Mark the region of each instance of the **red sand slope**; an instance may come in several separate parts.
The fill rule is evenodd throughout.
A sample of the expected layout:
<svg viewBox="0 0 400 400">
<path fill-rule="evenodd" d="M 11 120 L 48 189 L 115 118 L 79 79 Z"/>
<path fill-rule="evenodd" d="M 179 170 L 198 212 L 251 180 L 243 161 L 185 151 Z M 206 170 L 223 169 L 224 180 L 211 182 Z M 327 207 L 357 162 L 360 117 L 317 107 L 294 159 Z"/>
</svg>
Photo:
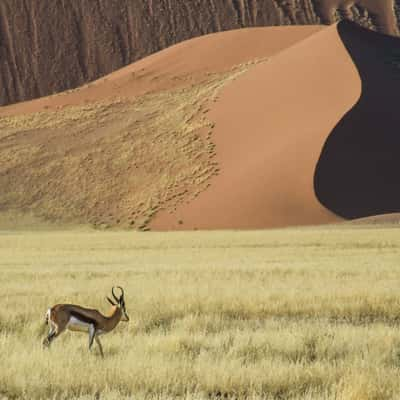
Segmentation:
<svg viewBox="0 0 400 400">
<path fill-rule="evenodd" d="M 221 174 L 211 180 L 211 187 L 189 204 L 182 205 L 174 214 L 160 212 L 151 224 L 152 229 L 177 229 L 260 228 L 293 225 L 325 223 L 340 220 L 319 203 L 315 195 L 313 185 L 314 170 L 325 141 L 336 124 L 357 101 L 361 93 L 361 83 L 359 75 L 338 33 L 337 26 L 332 26 L 318 33 L 273 57 L 270 61 L 257 66 L 222 91 L 219 101 L 212 106 L 209 116 L 216 123 L 213 139 L 216 144 L 217 158 L 221 166 Z"/>
<path fill-rule="evenodd" d="M 269 57 L 323 29 L 321 26 L 294 26 L 285 27 L 255 28 L 236 30 L 208 35 L 186 41 L 157 53 L 130 65 L 92 83 L 72 91 L 0 108 L 0 116 L 22 114 L 45 110 L 56 110 L 61 107 L 106 99 L 113 97 L 130 97 L 196 82 L 204 78 L 206 74 L 226 71 L 236 65 L 256 59 Z"/>
</svg>

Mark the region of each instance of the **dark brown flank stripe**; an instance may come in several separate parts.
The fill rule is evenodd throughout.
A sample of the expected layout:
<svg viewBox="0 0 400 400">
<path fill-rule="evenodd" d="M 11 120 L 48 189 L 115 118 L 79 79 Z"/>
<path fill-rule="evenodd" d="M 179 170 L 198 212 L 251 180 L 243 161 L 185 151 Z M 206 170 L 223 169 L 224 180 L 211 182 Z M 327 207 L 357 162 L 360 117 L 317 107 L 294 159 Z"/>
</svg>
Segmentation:
<svg viewBox="0 0 400 400">
<path fill-rule="evenodd" d="M 71 311 L 70 314 L 77 319 L 85 323 L 94 325 L 95 327 L 97 326 L 97 322 L 96 321 L 77 312 Z"/>
</svg>

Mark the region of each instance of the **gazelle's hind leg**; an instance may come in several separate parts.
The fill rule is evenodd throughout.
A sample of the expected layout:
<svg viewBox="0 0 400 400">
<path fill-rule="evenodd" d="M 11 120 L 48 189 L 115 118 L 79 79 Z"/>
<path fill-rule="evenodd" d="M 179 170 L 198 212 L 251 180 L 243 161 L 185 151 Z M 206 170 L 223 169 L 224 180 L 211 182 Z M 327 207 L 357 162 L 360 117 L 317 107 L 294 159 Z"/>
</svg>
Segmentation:
<svg viewBox="0 0 400 400">
<path fill-rule="evenodd" d="M 54 339 L 60 335 L 65 329 L 60 329 L 56 326 L 52 324 L 49 332 L 47 336 L 43 341 L 43 346 L 46 347 L 50 347 L 50 345 Z"/>
<path fill-rule="evenodd" d="M 49 308 L 46 313 L 45 318 L 45 323 L 49 325 L 50 329 L 48 334 L 42 343 L 44 347 L 49 347 L 53 340 L 57 337 L 66 329 L 67 323 L 69 321 L 65 321 L 62 319 L 54 319 L 54 315 L 52 315 L 52 310 L 53 309 Z"/>
<path fill-rule="evenodd" d="M 44 339 L 42 343 L 44 347 L 49 347 L 54 337 L 55 333 L 55 330 L 52 326 L 48 334 Z"/>
<path fill-rule="evenodd" d="M 100 341 L 98 336 L 96 334 L 95 336 L 95 340 L 99 348 L 100 352 L 102 358 L 104 358 L 104 355 L 102 345 Z"/>
</svg>

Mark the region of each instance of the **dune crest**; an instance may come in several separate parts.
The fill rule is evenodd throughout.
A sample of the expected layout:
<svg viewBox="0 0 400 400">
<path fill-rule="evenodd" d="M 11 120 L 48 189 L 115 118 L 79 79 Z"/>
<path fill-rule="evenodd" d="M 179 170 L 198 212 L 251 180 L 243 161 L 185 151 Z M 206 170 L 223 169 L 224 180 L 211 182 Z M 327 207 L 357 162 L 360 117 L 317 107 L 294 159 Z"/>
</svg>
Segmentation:
<svg viewBox="0 0 400 400">
<path fill-rule="evenodd" d="M 55 95 L 41 98 L 0 108 L 0 117 L 44 111 L 55 111 L 67 106 L 73 106 L 117 98 L 131 98 L 194 84 L 206 80 L 209 74 L 229 71 L 234 66 L 270 56 L 321 30 L 322 26 L 283 27 L 257 28 L 235 30 L 203 36 L 191 40 L 185 41 L 161 51 L 123 68 L 87 85 Z"/>
</svg>

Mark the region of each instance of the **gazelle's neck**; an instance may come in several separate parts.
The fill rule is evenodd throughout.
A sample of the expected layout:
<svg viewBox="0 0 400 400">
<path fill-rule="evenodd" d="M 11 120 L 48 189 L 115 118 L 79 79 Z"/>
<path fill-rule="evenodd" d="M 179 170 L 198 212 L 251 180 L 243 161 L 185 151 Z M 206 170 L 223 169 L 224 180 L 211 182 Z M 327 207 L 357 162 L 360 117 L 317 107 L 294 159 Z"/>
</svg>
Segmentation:
<svg viewBox="0 0 400 400">
<path fill-rule="evenodd" d="M 112 307 L 108 316 L 107 317 L 107 321 L 108 319 L 106 326 L 106 330 L 109 331 L 113 329 L 117 326 L 120 321 L 122 316 L 122 312 L 120 308 L 116 306 L 112 306 Z"/>
</svg>

